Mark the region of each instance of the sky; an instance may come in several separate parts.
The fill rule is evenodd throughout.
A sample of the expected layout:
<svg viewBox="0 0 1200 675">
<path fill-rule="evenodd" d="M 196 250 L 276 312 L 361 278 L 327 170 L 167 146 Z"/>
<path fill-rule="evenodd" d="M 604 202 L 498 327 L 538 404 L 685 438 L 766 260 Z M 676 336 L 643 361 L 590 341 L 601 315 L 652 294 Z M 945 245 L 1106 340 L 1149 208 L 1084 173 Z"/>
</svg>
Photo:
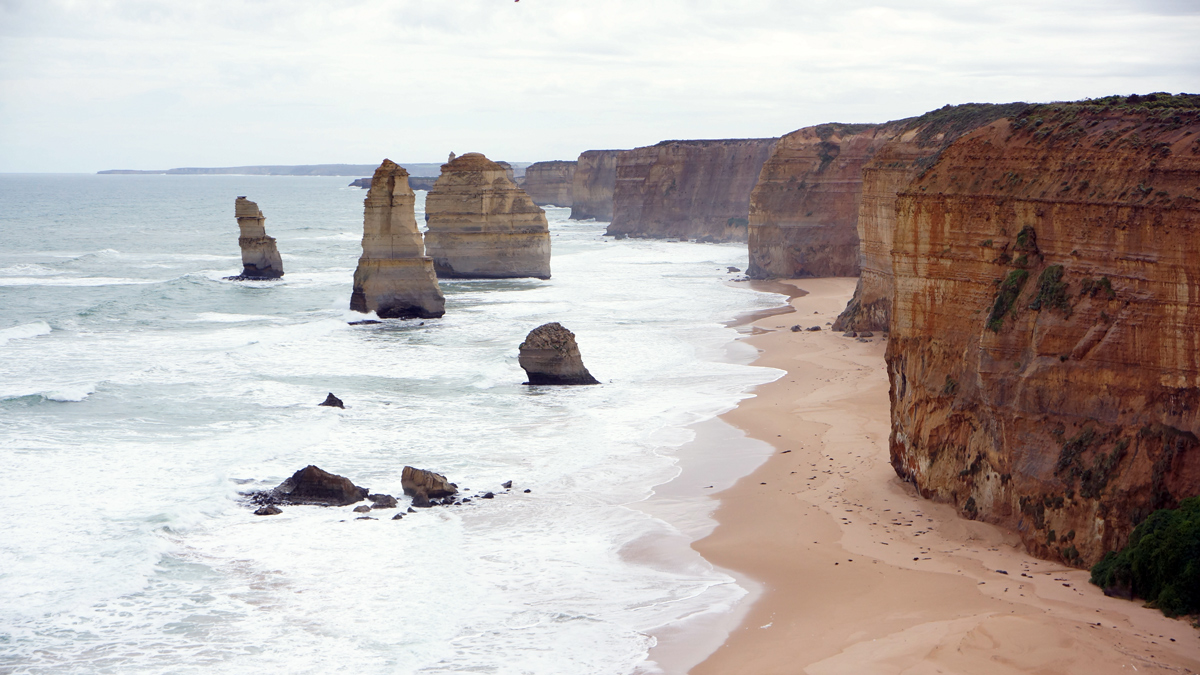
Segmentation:
<svg viewBox="0 0 1200 675">
<path fill-rule="evenodd" d="M 821 122 L 876 122 L 913 116 L 950 103 L 1023 101 L 1040 102 L 1158 91 L 1200 93 L 1200 0 L 791 0 L 0 0 L 0 172 L 91 172 L 99 170 L 271 164 L 441 162 L 450 153 L 475 151 L 509 161 L 572 159 L 586 149 L 638 147 L 669 139 L 772 137 Z"/>
</svg>

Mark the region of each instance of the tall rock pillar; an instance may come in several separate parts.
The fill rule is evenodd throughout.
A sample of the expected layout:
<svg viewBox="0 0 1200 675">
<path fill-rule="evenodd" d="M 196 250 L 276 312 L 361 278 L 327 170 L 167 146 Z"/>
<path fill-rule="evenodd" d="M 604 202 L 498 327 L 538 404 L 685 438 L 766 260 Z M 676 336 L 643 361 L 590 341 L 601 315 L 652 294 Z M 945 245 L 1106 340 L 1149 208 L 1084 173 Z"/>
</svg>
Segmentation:
<svg viewBox="0 0 1200 675">
<path fill-rule="evenodd" d="M 408 171 L 386 158 L 375 172 L 364 205 L 364 233 L 362 242 L 363 252 L 355 272 L 351 309 L 360 312 L 374 311 L 382 318 L 437 318 L 444 314 L 445 299 L 438 286 L 432 259 L 424 255 L 424 245 L 415 217 L 415 196 L 408 182 Z"/>
<path fill-rule="evenodd" d="M 428 255 L 432 257 L 437 274 L 440 278 L 510 278 L 533 277 L 545 279 L 550 277 L 550 239 L 545 212 L 519 187 L 509 178 L 504 167 L 478 153 L 467 153 L 443 165 L 441 175 L 426 198 L 427 227 L 426 246 Z"/>
<path fill-rule="evenodd" d="M 276 240 L 265 233 L 265 218 L 255 202 L 249 200 L 244 196 L 238 196 L 235 203 L 235 215 L 240 229 L 239 244 L 242 255 L 243 269 L 242 274 L 230 279 L 273 279 L 281 277 L 284 273 L 281 258 L 276 245 Z"/>
</svg>

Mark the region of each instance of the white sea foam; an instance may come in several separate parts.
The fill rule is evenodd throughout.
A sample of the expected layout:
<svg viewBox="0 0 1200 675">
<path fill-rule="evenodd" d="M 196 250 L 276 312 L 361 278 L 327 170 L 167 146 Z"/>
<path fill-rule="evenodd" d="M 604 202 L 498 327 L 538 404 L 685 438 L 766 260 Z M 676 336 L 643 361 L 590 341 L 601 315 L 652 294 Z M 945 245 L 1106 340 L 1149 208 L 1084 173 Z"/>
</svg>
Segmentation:
<svg viewBox="0 0 1200 675">
<path fill-rule="evenodd" d="M 74 277 L 56 276 L 54 277 L 0 277 L 0 286 L 44 286 L 77 287 L 158 284 L 166 282 L 171 279 L 149 279 L 106 277 Z"/>
<path fill-rule="evenodd" d="M 9 341 L 30 338 L 50 334 L 52 329 L 45 321 L 38 321 L 32 323 L 20 325 L 5 329 L 0 330 L 0 347 Z"/>
</svg>

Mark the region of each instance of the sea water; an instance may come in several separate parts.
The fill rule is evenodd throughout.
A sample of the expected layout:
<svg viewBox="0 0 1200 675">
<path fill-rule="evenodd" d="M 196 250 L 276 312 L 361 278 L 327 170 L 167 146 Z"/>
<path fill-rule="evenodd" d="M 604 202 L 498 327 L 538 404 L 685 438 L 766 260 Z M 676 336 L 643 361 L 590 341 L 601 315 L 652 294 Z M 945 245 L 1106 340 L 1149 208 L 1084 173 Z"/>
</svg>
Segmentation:
<svg viewBox="0 0 1200 675">
<path fill-rule="evenodd" d="M 679 472 L 677 450 L 691 438 L 690 425 L 712 418 L 779 374 L 728 350 L 737 334 L 723 323 L 739 314 L 780 304 L 780 297 L 729 284 L 727 266 L 746 267 L 745 246 L 603 238 L 605 223 L 568 221 L 566 209 L 549 207 L 553 276 L 550 280 L 444 281 L 446 317 L 355 326 L 348 305 L 362 231 L 362 192 L 343 178 L 234 176 L 0 176 L 0 673 L 627 673 L 656 671 L 648 656 L 656 631 L 694 616 L 729 610 L 746 591 L 682 545 L 674 564 L 651 564 L 624 550 L 635 541 L 679 539 L 682 527 L 636 507 Z M 376 510 L 364 521 L 351 508 L 285 507 L 282 516 L 255 517 L 238 493 L 273 486 L 309 463 L 402 501 L 398 510 Z M 528 387 L 516 351 L 529 329 L 556 320 L 575 332 L 586 363 L 601 387 Z M 259 202 L 287 272 L 278 282 L 231 282 L 241 268 L 232 202 L 239 194 Z M 496 499 L 422 510 L 392 521 L 408 508 L 399 481 L 405 464 L 444 473 L 470 496 L 492 490 Z M 345 410 L 317 406 L 330 391 L 346 402 Z"/>
</svg>

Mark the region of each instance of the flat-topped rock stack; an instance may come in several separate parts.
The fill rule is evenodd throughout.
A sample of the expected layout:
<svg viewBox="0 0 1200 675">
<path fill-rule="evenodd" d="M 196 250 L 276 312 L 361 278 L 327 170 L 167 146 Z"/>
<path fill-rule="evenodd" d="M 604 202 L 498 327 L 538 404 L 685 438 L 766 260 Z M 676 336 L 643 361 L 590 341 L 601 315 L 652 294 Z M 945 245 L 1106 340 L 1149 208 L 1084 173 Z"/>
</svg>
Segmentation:
<svg viewBox="0 0 1200 675">
<path fill-rule="evenodd" d="M 444 315 L 445 301 L 437 282 L 432 258 L 424 255 L 424 245 L 415 217 L 415 196 L 408 182 L 408 171 L 386 158 L 373 175 L 371 186 L 364 202 L 364 233 L 362 242 L 363 252 L 354 276 L 351 310 L 367 313 L 373 311 L 381 318 L 436 318 Z"/>
<path fill-rule="evenodd" d="M 545 279 L 550 277 L 550 238 L 545 213 L 509 176 L 504 167 L 479 153 L 468 153 L 447 162 L 426 200 L 428 230 L 426 234 L 426 252 L 432 259 L 437 275 L 442 278 L 511 278 L 532 277 Z"/>
<path fill-rule="evenodd" d="M 577 160 L 572 180 L 572 208 L 570 219 L 577 220 L 594 219 L 600 221 L 611 221 L 613 217 L 613 203 L 618 155 L 622 150 L 589 150 L 581 154 Z"/>
<path fill-rule="evenodd" d="M 235 215 L 240 229 L 239 244 L 242 254 L 243 270 L 241 274 L 229 279 L 275 279 L 283 276 L 284 272 L 281 258 L 276 245 L 276 239 L 265 234 L 265 218 L 255 202 L 249 200 L 244 196 L 238 196 L 235 202 Z"/>
<path fill-rule="evenodd" d="M 576 169 L 577 161 L 545 161 L 532 164 L 526 168 L 523 182 L 521 186 L 536 204 L 540 206 L 551 205 L 561 207 L 571 207 L 573 203 L 572 193 L 574 176 Z"/>
</svg>

